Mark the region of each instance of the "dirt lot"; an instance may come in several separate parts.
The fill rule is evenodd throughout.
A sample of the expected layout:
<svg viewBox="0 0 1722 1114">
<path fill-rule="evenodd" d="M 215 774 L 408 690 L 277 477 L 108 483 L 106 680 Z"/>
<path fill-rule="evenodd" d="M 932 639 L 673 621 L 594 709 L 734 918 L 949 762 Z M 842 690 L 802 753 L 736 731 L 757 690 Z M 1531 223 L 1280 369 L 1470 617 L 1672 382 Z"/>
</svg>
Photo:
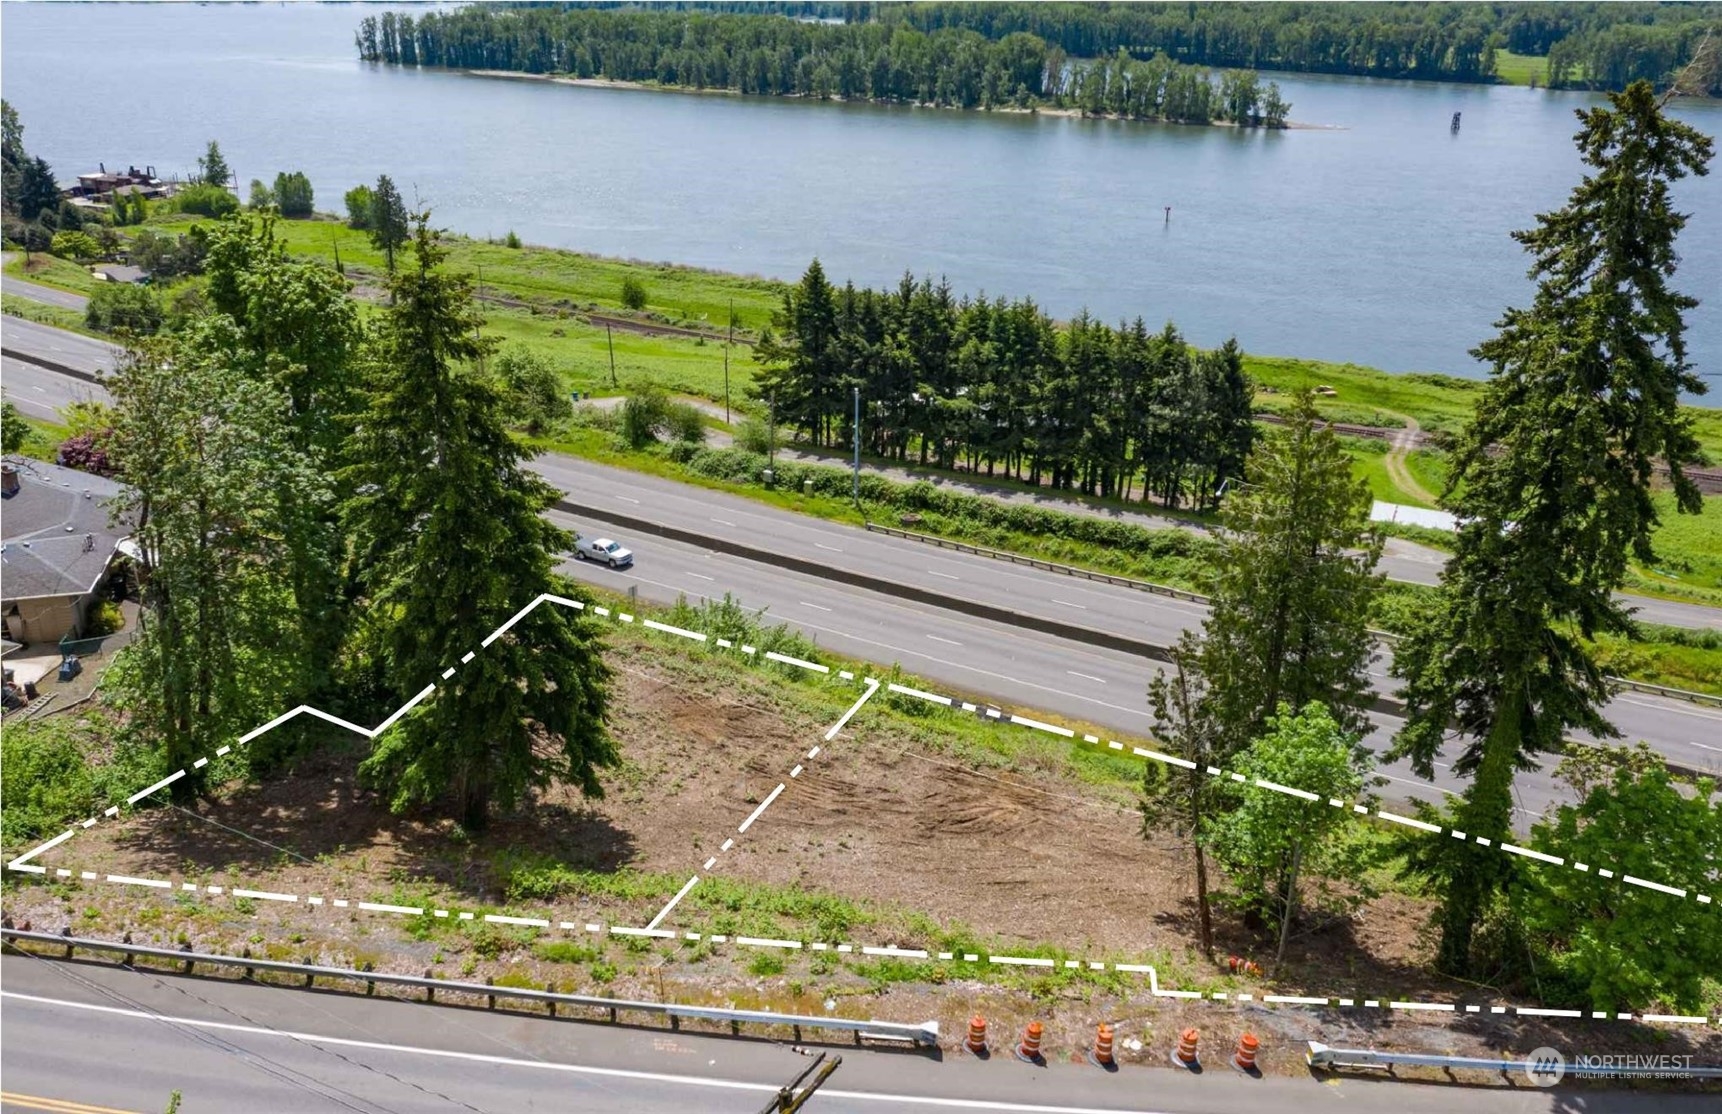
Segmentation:
<svg viewBox="0 0 1722 1114">
<path fill-rule="evenodd" d="M 1193 953 L 1193 903 L 1181 849 L 1167 839 L 1146 843 L 1125 792 L 1080 779 L 1059 751 L 988 762 L 948 748 L 877 698 L 830 744 L 820 738 L 859 690 L 785 684 L 759 672 L 638 643 L 619 656 L 614 730 L 626 763 L 606 778 L 607 798 L 594 803 L 556 789 L 474 838 L 441 823 L 391 817 L 355 779 L 356 754 L 326 754 L 265 785 L 239 789 L 189 812 L 155 809 L 85 831 L 44 858 L 46 866 L 362 900 L 436 904 L 623 925 L 643 925 L 691 873 L 705 877 L 663 927 L 936 949 L 954 933 L 998 952 L 1052 946 L 1075 958 L 1155 963 L 1166 985 L 1218 990 L 1410 1000 L 1459 997 L 1469 989 L 1423 973 L 1426 907 L 1399 893 L 1370 902 L 1352 924 L 1297 940 L 1279 978 L 1238 981 Z M 837 957 L 563 933 L 544 934 L 566 950 L 547 950 L 533 933 L 296 905 L 231 901 L 95 883 L 64 882 L 10 888 L 5 912 L 49 930 L 192 943 L 195 947 L 457 977 L 494 976 L 534 985 L 919 1021 L 935 1016 L 952 1035 L 979 1009 L 1007 1034 L 1034 1016 L 1049 1020 L 1049 1047 L 1060 1057 L 1084 1048 L 1098 1020 L 1116 1021 L 1125 1058 L 1163 1063 L 1174 1032 L 1191 1023 L 1213 1047 L 1249 1027 L 1263 1036 L 1268 1070 L 1302 1071 L 1300 1041 L 1521 1054 L 1540 1044 L 1722 1055 L 1722 1037 L 1614 1024 L 1555 1029 L 1518 1020 L 1155 1000 L 1134 977 L 929 964 L 911 970 Z M 568 885 L 550 901 L 507 901 L 508 870 L 526 860 L 633 881 Z M 848 910 L 833 935 L 794 902 L 811 891 L 838 896 Z M 780 781 L 788 787 L 727 856 L 718 848 Z M 1221 921 L 1221 952 L 1272 954 L 1238 924 Z"/>
</svg>

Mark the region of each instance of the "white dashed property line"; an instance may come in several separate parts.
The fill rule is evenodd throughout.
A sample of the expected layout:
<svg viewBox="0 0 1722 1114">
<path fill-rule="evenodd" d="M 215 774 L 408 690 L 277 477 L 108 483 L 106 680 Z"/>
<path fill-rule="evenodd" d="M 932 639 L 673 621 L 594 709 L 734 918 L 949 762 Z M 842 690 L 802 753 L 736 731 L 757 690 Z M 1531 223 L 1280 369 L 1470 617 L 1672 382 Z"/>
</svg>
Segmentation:
<svg viewBox="0 0 1722 1114">
<path fill-rule="evenodd" d="M 658 925 L 675 906 L 700 880 L 700 875 L 696 874 L 692 876 L 648 924 L 646 929 L 656 929 Z"/>
<path fill-rule="evenodd" d="M 745 833 L 750 826 L 755 822 L 786 787 L 785 783 L 781 782 L 740 825 L 737 829 L 738 833 Z"/>
<path fill-rule="evenodd" d="M 866 690 L 844 713 L 840 719 L 825 733 L 824 740 L 829 743 L 879 688 L 879 682 L 872 678 L 865 678 Z"/>
<path fill-rule="evenodd" d="M 1363 804 L 1351 804 L 1351 808 L 1357 815 L 1374 816 L 1391 823 L 1437 834 L 1447 830 L 1455 839 L 1466 840 L 1466 833 L 1380 809 L 1372 810 Z M 1130 747 L 1136 756 L 1187 769 L 1204 769 L 1208 775 L 1250 785 L 1251 780 L 1241 773 L 1224 771 L 1213 765 L 1203 767 L 1191 761 L 1140 747 Z M 989 707 L 987 716 L 1069 739 L 1076 739 L 1076 733 L 1065 728 L 1016 715 L 1005 715 Z M 1555 865 L 1569 865 L 1581 872 L 1589 872 L 1587 864 L 1569 864 L 1562 858 L 1504 842 L 1498 845 L 1502 851 Z M 1313 802 L 1322 800 L 1317 794 L 1258 778 L 1253 781 L 1254 786 Z M 1688 890 L 1623 875 L 1621 881 L 1683 899 L 1691 895 Z M 949 697 L 892 684 L 891 691 L 946 706 L 958 704 Z M 1112 750 L 1124 750 L 1123 744 L 1084 733 L 1081 740 L 1092 745 L 1103 745 Z M 1496 846 L 1488 838 L 1469 837 L 1483 847 Z M 1328 798 L 1331 807 L 1344 809 L 1348 804 L 1336 798 Z M 1599 867 L 1596 872 L 1602 878 L 1615 878 L 1614 872 Z M 1697 894 L 1699 903 L 1713 904 L 1710 895 Z M 963 703 L 962 707 L 968 711 L 975 706 Z"/>
</svg>

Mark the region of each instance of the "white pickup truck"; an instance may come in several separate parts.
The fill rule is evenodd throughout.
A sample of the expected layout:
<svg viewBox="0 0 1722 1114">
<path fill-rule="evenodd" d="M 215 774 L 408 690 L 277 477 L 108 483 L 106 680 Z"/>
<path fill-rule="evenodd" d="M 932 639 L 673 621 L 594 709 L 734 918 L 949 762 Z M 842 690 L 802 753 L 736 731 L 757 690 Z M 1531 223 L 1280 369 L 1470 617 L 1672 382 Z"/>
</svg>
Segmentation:
<svg viewBox="0 0 1722 1114">
<path fill-rule="evenodd" d="M 634 559 L 632 552 L 611 539 L 603 537 L 586 538 L 576 536 L 574 557 L 579 560 L 590 560 L 602 562 L 613 568 L 624 568 L 632 565 Z"/>
</svg>

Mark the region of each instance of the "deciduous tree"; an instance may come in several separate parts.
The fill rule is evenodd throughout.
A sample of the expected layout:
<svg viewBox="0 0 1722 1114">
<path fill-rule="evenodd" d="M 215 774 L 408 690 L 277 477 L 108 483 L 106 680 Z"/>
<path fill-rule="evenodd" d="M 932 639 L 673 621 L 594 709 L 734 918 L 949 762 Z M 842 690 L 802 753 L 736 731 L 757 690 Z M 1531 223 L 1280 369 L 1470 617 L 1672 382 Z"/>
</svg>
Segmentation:
<svg viewBox="0 0 1722 1114">
<path fill-rule="evenodd" d="M 304 667 L 293 602 L 282 572 L 291 514 L 280 495 L 290 485 L 309 494 L 325 483 L 294 446 L 283 399 L 273 387 L 232 372 L 224 356 L 237 343 L 227 322 L 205 320 L 179 336 L 132 350 L 105 383 L 115 399 L 114 457 L 125 488 L 116 510 L 127 518 L 142 555 L 137 567 L 143 602 L 138 637 L 109 671 L 105 684 L 127 711 L 126 732 L 159 748 L 169 768 L 189 771 L 171 789 L 178 801 L 194 797 L 208 768 L 191 766 L 287 705 Z"/>
</svg>

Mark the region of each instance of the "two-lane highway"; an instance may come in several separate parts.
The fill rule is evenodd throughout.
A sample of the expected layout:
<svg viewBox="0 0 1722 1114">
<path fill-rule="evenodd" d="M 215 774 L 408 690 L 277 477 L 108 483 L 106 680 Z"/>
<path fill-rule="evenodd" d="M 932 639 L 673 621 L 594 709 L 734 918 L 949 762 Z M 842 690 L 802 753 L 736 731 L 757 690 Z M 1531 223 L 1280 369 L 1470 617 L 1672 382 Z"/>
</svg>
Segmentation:
<svg viewBox="0 0 1722 1114">
<path fill-rule="evenodd" d="M 593 1114 L 752 1113 L 810 1063 L 784 1043 L 395 1000 L 13 956 L 0 961 L 5 1038 L 0 1063 L 7 1093 L 48 1098 L 42 1106 L 0 1103 L 0 1110 L 100 1108 L 154 1114 L 178 1091 L 180 1114 L 443 1114 L 447 1112 Z M 1199 1075 L 1166 1067 L 1160 1048 L 1148 1064 L 1126 1063 L 1112 1074 L 1058 1058 L 1042 1068 L 1002 1055 L 991 1058 L 831 1046 L 843 1063 L 806 1109 L 824 1114 L 928 1114 L 966 1111 L 1029 1114 L 1226 1114 L 1253 1110 L 1316 1114 L 1340 1108 L 1359 1114 L 1446 1114 L 1454 1105 L 1454 1087 L 1355 1077 L 1322 1082 L 1301 1073 L 1302 1045 L 1267 1034 L 1261 1055 L 1268 1076 L 1256 1080 L 1222 1068 Z M 1579 1095 L 1565 1088 L 1466 1087 L 1463 1105 L 1474 1114 L 1547 1114 L 1572 1109 Z M 1581 1101 L 1586 1114 L 1696 1114 L 1714 1100 L 1699 1095 L 1615 1093 L 1587 1086 Z M 1086 1025 L 1078 1032 L 1051 1031 L 1049 1041 L 1075 1044 L 1092 1036 Z"/>
</svg>

